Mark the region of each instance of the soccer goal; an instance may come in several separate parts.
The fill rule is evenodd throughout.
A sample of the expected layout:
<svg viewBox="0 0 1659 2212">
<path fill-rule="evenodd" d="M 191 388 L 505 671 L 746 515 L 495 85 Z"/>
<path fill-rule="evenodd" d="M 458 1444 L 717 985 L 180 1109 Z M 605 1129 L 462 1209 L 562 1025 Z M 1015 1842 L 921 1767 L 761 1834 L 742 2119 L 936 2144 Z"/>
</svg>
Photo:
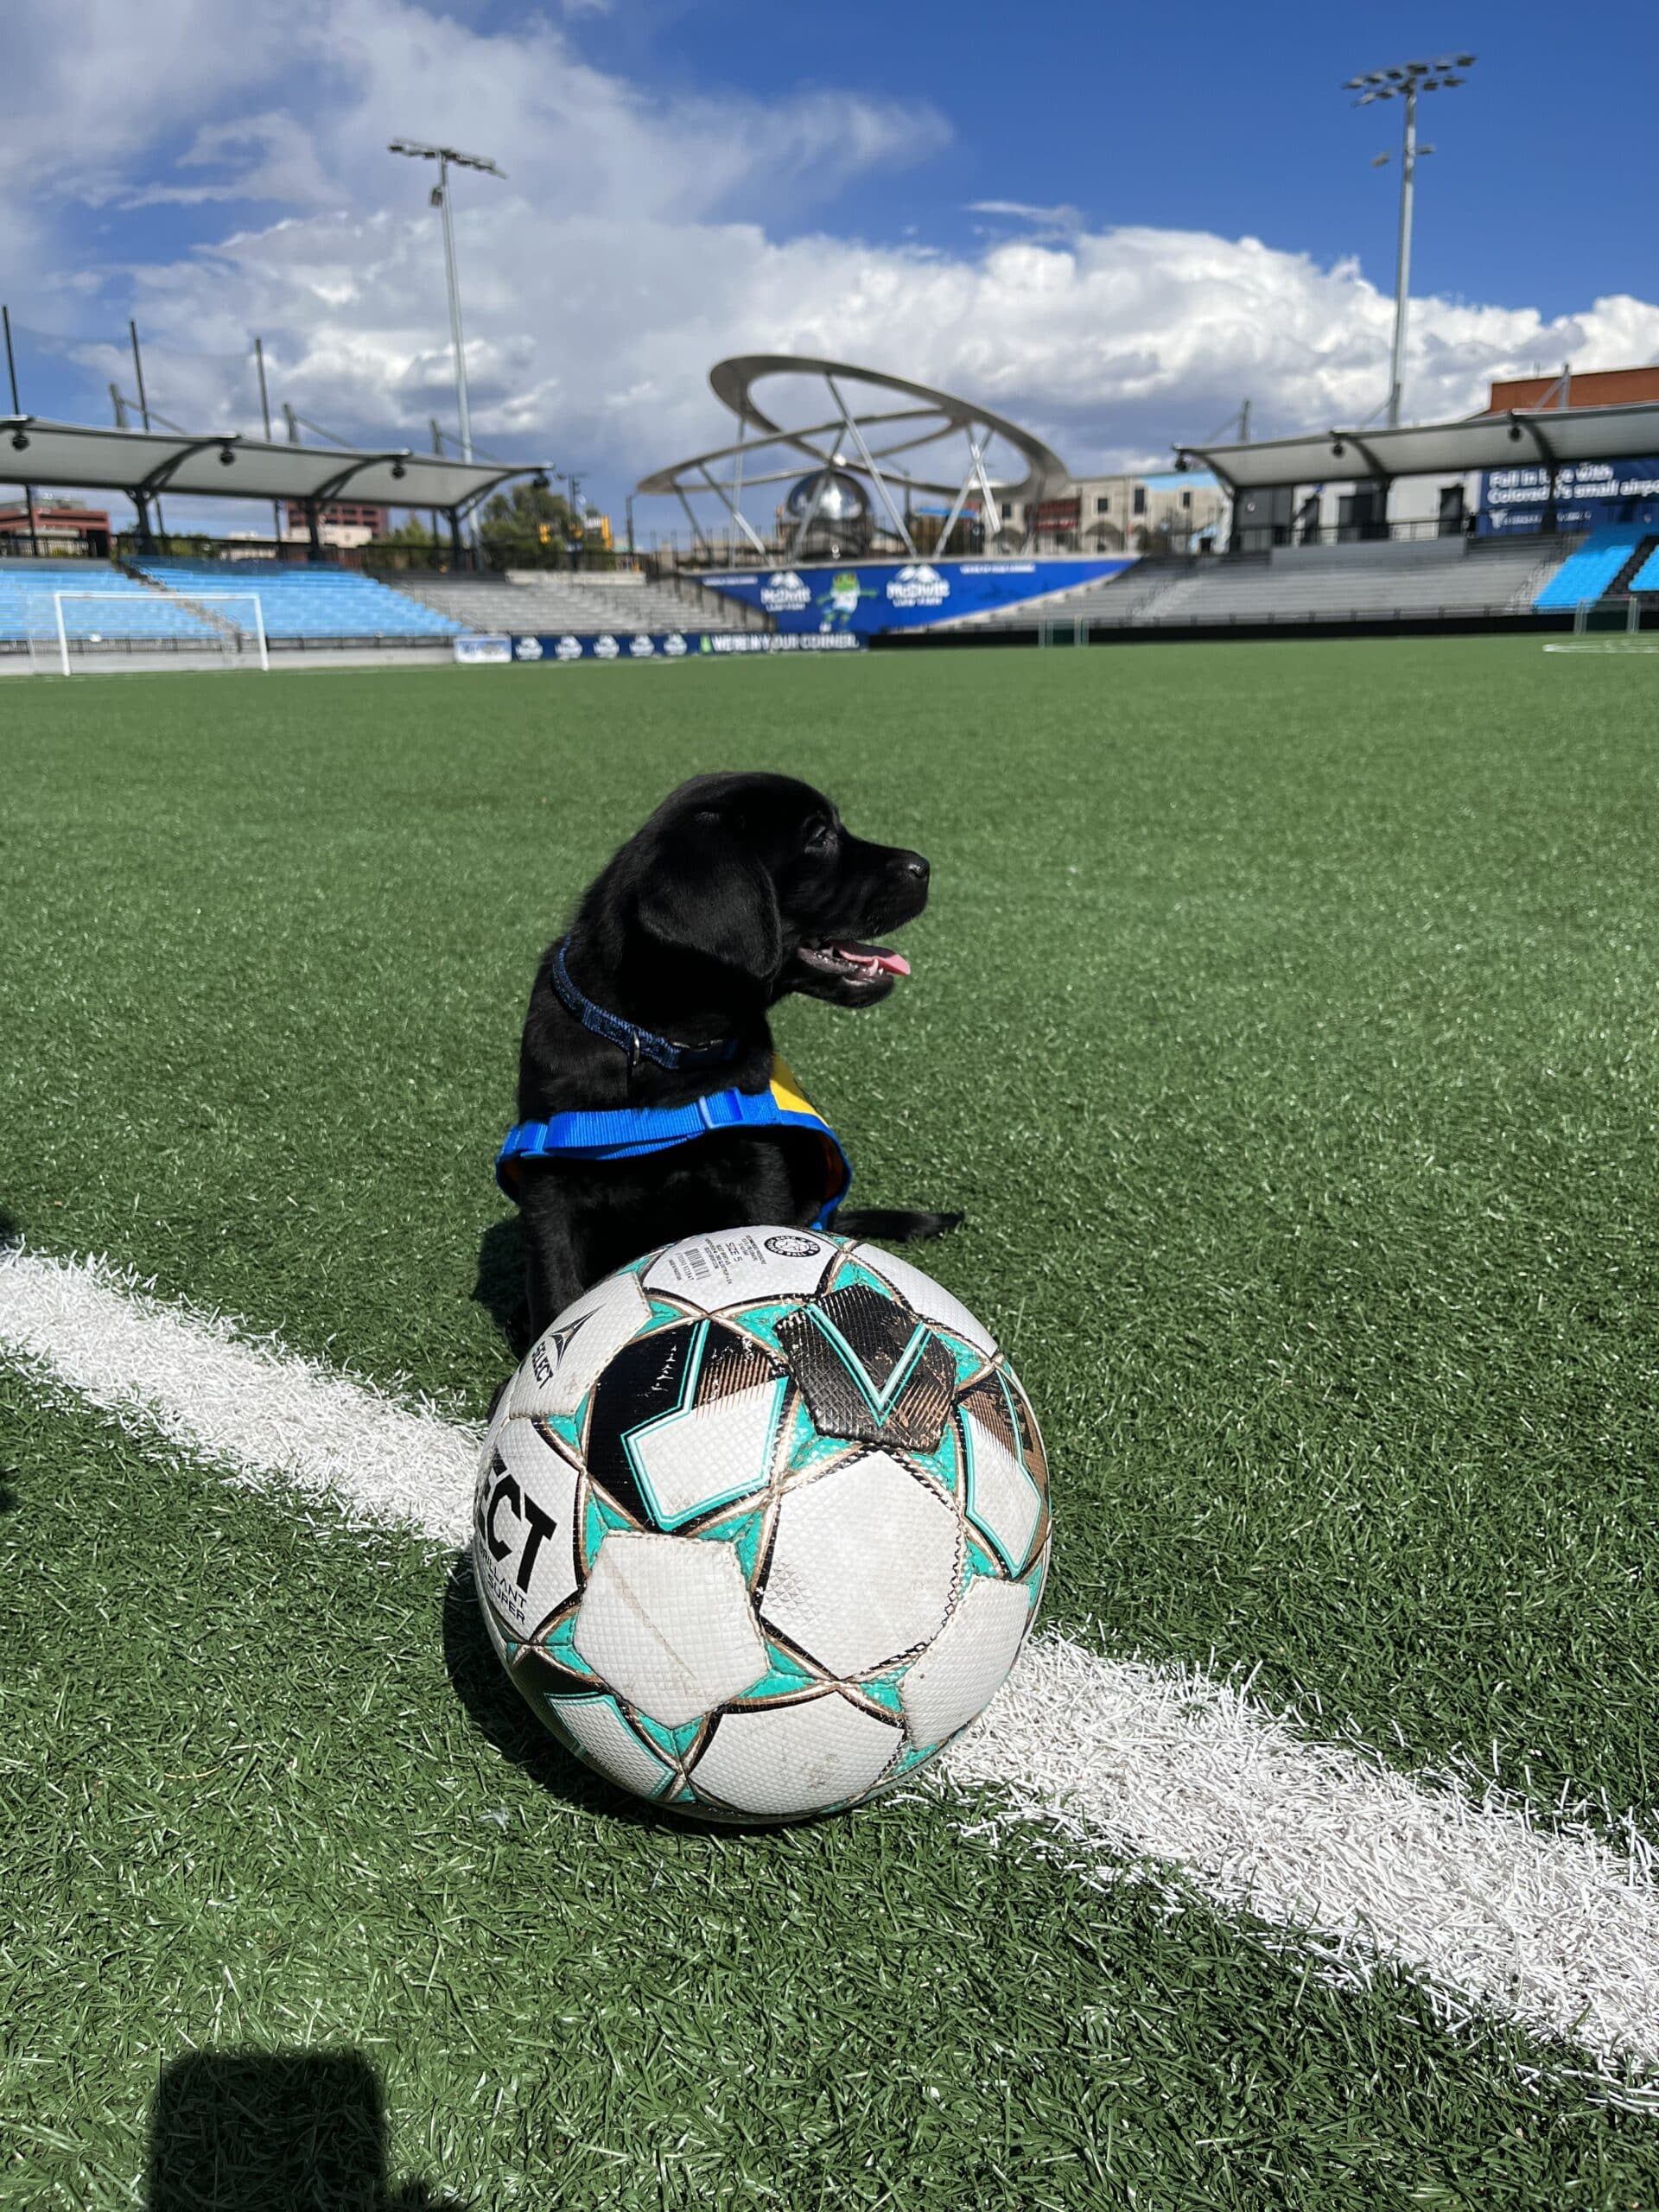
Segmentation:
<svg viewBox="0 0 1659 2212">
<path fill-rule="evenodd" d="M 1574 608 L 1572 640 L 1550 641 L 1544 648 L 1548 652 L 1589 652 L 1659 653 L 1659 630 L 1643 634 L 1643 604 L 1640 597 L 1630 593 L 1621 598 L 1580 601 Z"/>
<path fill-rule="evenodd" d="M 53 592 L 51 632 L 36 637 L 31 626 L 30 656 L 53 652 L 62 675 L 94 669 L 111 672 L 168 666 L 251 665 L 269 672 L 270 660 L 261 596 L 256 592 L 193 592 L 188 598 L 141 591 L 106 592 L 76 588 Z"/>
</svg>

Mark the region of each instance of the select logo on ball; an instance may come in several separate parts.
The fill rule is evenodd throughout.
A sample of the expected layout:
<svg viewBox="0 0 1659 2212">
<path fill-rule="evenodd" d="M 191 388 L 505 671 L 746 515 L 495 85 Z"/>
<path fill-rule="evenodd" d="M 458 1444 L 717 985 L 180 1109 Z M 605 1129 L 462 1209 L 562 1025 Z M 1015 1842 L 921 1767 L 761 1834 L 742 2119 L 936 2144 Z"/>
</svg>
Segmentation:
<svg viewBox="0 0 1659 2212">
<path fill-rule="evenodd" d="M 820 1248 L 816 1241 L 804 1236 L 784 1234 L 768 1236 L 765 1241 L 766 1249 L 779 1256 L 788 1258 L 809 1258 L 816 1255 Z"/>
</svg>

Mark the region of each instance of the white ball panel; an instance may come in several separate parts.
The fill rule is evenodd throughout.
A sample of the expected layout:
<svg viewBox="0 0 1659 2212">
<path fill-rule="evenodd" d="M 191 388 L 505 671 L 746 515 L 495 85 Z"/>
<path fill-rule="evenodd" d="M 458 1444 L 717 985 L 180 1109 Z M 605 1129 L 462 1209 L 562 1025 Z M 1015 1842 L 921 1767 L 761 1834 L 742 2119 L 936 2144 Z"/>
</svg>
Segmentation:
<svg viewBox="0 0 1659 2212">
<path fill-rule="evenodd" d="M 510 1419 L 497 1431 L 495 1446 L 505 1468 L 498 1474 L 487 1464 L 480 1478 L 473 1554 L 488 1603 L 509 1632 L 522 1639 L 573 1595 L 576 1586 L 573 1529 L 576 1509 L 577 1471 L 529 1421 Z"/>
<path fill-rule="evenodd" d="M 714 1315 L 743 1303 L 809 1296 L 817 1289 L 839 1248 L 828 1237 L 813 1231 L 761 1225 L 687 1239 L 667 1248 L 650 1264 L 642 1279 L 646 1287 L 702 1312 Z"/>
<path fill-rule="evenodd" d="M 875 1784 L 901 1745 L 903 1732 L 832 1694 L 814 1700 L 759 1711 L 722 1714 L 709 1743 L 690 1774 L 694 1786 L 737 1810 L 759 1816 L 786 1817 L 815 1811 L 861 1795 Z"/>
<path fill-rule="evenodd" d="M 963 1419 L 969 1443 L 969 1508 L 971 1516 L 991 1538 L 1011 1567 L 1017 1572 L 1023 1565 L 1043 1509 L 1041 1497 L 1033 1481 L 1001 1439 L 978 1420 L 969 1408 L 963 1407 Z"/>
<path fill-rule="evenodd" d="M 639 1795 L 652 1796 L 668 1780 L 673 1770 L 648 1750 L 622 1719 L 611 1699 L 550 1699 L 565 1730 L 597 1767 L 619 1783 Z"/>
<path fill-rule="evenodd" d="M 573 1417 L 609 1359 L 649 1320 L 649 1304 L 634 1275 L 610 1276 L 582 1294 L 556 1317 L 525 1357 L 509 1397 L 512 1414 Z"/>
<path fill-rule="evenodd" d="M 510 1665 L 510 1655 L 507 1643 L 493 1607 L 487 1604 L 482 1604 L 480 1609 L 489 1640 L 503 1666 Z"/>
<path fill-rule="evenodd" d="M 574 1640 L 578 1656 L 640 1711 L 665 1726 L 678 1726 L 751 1688 L 768 1670 L 766 1649 L 754 1620 L 741 1565 L 730 1544 L 670 1535 L 612 1530 L 601 1541 L 578 1612 Z"/>
<path fill-rule="evenodd" d="M 956 1514 L 949 1503 L 885 1453 L 869 1452 L 787 1494 L 780 1505 L 760 1610 L 774 1629 L 835 1675 L 848 1678 L 868 1671 L 919 1644 L 942 1625 L 955 1583 L 959 1534 Z"/>
<path fill-rule="evenodd" d="M 963 1305 L 945 1288 L 907 1261 L 871 1246 L 860 1244 L 853 1254 L 859 1264 L 887 1283 L 918 1316 L 949 1330 L 988 1357 L 995 1352 L 995 1340 Z"/>
<path fill-rule="evenodd" d="M 1032 1610 L 1026 1589 L 1020 1584 L 980 1580 L 972 1583 L 939 1637 L 906 1672 L 899 1697 L 912 1738 L 920 1747 L 941 1742 L 983 1711 L 1010 1671 L 1028 1625 Z"/>
<path fill-rule="evenodd" d="M 630 1451 L 659 1523 L 670 1529 L 694 1516 L 701 1510 L 762 1488 L 768 1480 L 772 1438 L 785 1385 L 782 1377 L 664 1418 L 632 1433 Z"/>
</svg>

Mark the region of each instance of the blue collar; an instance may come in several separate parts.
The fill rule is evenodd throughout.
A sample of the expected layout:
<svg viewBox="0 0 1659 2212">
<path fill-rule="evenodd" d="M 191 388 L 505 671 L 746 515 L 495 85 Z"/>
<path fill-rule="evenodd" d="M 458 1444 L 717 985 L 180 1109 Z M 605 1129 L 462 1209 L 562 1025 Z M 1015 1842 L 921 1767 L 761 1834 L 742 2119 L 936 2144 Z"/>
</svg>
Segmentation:
<svg viewBox="0 0 1659 2212">
<path fill-rule="evenodd" d="M 738 1038 L 728 1038 L 703 1046 L 677 1045 L 658 1034 L 637 1027 L 605 1010 L 584 996 L 575 986 L 566 964 L 568 938 L 556 946 L 550 975 L 555 991 L 567 1009 L 590 1032 L 626 1052 L 631 1067 L 643 1057 L 670 1071 L 728 1064 L 737 1057 L 742 1044 Z"/>
</svg>

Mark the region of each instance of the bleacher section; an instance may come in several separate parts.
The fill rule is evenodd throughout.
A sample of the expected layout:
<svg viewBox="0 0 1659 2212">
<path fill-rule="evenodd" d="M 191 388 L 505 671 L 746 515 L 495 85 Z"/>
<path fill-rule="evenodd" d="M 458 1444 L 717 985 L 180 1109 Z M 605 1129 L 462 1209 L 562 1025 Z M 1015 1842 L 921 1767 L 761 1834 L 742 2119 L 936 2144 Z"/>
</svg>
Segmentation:
<svg viewBox="0 0 1659 2212">
<path fill-rule="evenodd" d="M 686 629 L 726 632 L 769 627 L 753 610 L 684 578 L 678 586 L 639 577 L 625 580 L 601 574 L 518 570 L 504 575 L 440 575 L 412 571 L 386 571 L 385 581 L 400 593 L 477 631 L 510 633 L 609 632 L 623 634 Z"/>
<path fill-rule="evenodd" d="M 1639 526 L 1622 525 L 1592 532 L 1544 587 L 1535 602 L 1541 609 L 1573 609 L 1581 604 L 1599 599 L 1615 582 L 1652 532 Z M 1632 580 L 1631 588 L 1652 588 L 1643 585 L 1638 578 Z M 1643 565 L 1641 574 L 1646 575 L 1651 562 Z"/>
<path fill-rule="evenodd" d="M 267 639 L 310 644 L 405 642 L 454 637 L 468 626 L 391 589 L 360 570 L 259 560 L 224 562 L 152 556 L 135 564 L 143 575 L 168 591 L 188 601 L 193 593 L 258 593 Z M 251 611 L 226 605 L 222 617 L 241 628 L 251 620 Z"/>
<path fill-rule="evenodd" d="M 111 599 L 66 599 L 62 608 L 64 632 L 72 642 L 100 645 L 109 640 L 137 640 L 159 645 L 213 643 L 223 634 L 209 617 L 107 563 L 84 559 L 40 559 L 0 558 L 0 646 L 56 645 L 59 632 L 54 594 L 92 592 L 117 595 Z"/>
<path fill-rule="evenodd" d="M 1228 625 L 1471 617 L 1524 612 L 1574 541 L 1566 540 L 1457 538 L 1280 548 L 1268 554 L 1142 560 L 1119 577 L 994 616 L 969 618 L 952 628 L 1027 631 L 1040 622 L 1081 622 L 1096 629 L 1121 626 L 1206 627 Z"/>
</svg>

